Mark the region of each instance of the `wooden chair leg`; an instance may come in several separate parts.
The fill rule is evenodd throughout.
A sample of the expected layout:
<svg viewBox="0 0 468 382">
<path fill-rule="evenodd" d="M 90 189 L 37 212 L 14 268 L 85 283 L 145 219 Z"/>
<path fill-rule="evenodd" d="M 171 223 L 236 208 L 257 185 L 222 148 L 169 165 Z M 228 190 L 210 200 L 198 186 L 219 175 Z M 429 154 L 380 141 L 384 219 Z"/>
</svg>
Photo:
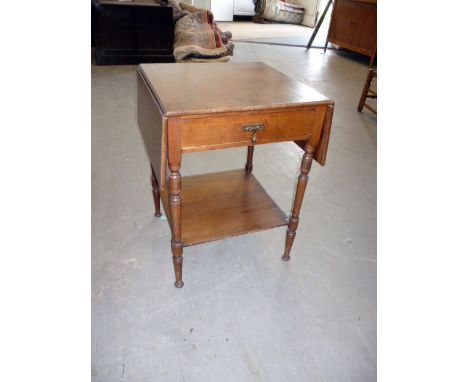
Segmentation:
<svg viewBox="0 0 468 382">
<path fill-rule="evenodd" d="M 245 166 L 245 171 L 248 175 L 249 174 L 252 172 L 253 168 L 253 160 L 254 146 L 248 146 L 247 153 L 247 160 Z"/>
<path fill-rule="evenodd" d="M 151 165 L 151 173 L 152 171 L 151 177 L 152 189 L 153 197 L 155 208 L 155 216 L 157 217 L 161 217 L 162 215 L 160 209 L 160 194 L 159 185 L 156 178 L 153 167 Z"/>
<path fill-rule="evenodd" d="M 289 223 L 286 235 L 285 249 L 282 258 L 285 262 L 290 260 L 290 253 L 295 236 L 299 221 L 299 215 L 308 179 L 308 175 L 311 168 L 313 157 L 313 147 L 308 142 L 305 148 L 305 152 L 302 159 L 298 181 L 296 191 L 295 198 Z"/>
<path fill-rule="evenodd" d="M 363 89 L 359 103 L 357 108 L 358 112 L 361 112 L 364 106 L 368 93 L 373 76 L 373 69 L 369 69 L 365 84 Z"/>
</svg>

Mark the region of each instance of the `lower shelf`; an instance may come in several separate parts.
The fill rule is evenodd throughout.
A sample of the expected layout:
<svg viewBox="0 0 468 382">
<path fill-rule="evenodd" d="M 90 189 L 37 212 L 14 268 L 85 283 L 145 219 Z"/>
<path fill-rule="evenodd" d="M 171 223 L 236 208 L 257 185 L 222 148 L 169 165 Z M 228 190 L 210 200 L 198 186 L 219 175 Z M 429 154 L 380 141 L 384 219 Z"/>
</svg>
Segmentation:
<svg viewBox="0 0 468 382">
<path fill-rule="evenodd" d="M 243 234 L 288 225 L 287 217 L 266 192 L 262 187 L 253 174 L 246 174 L 243 169 L 210 174 L 182 177 L 181 198 L 182 198 L 181 215 L 182 242 L 184 246 L 188 246 Z M 169 218 L 168 190 L 161 190 L 161 196 L 166 213 Z"/>
</svg>

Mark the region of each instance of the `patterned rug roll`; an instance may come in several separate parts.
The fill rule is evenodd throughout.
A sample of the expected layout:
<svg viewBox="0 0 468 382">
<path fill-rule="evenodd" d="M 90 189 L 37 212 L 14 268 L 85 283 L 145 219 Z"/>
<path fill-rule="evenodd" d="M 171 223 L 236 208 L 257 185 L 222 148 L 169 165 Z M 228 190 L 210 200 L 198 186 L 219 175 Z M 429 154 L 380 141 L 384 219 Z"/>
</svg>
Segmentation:
<svg viewBox="0 0 468 382">
<path fill-rule="evenodd" d="M 282 23 L 301 24 L 304 18 L 305 10 L 301 5 L 291 3 L 295 0 L 291 0 L 291 2 L 286 2 L 279 0 L 255 0 L 255 12 L 258 17 L 269 20 Z"/>
<path fill-rule="evenodd" d="M 179 0 L 170 0 L 169 3 L 173 8 L 173 18 L 175 23 L 174 50 L 173 52 L 176 62 L 223 62 L 228 61 L 233 54 L 234 45 L 230 40 L 233 35 L 229 32 L 222 32 L 214 21 L 214 17 L 211 11 L 194 7 Z"/>
</svg>

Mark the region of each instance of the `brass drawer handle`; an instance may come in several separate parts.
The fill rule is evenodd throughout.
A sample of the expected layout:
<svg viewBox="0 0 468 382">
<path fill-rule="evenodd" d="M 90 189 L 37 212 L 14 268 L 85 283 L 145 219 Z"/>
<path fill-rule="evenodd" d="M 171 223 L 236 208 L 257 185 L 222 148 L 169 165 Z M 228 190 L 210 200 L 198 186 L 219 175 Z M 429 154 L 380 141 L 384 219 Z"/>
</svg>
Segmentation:
<svg viewBox="0 0 468 382">
<path fill-rule="evenodd" d="M 257 139 L 256 133 L 259 131 L 263 131 L 265 129 L 264 125 L 256 124 L 258 125 L 248 125 L 243 127 L 243 132 L 253 132 L 252 139 L 252 143 L 256 143 Z"/>
</svg>

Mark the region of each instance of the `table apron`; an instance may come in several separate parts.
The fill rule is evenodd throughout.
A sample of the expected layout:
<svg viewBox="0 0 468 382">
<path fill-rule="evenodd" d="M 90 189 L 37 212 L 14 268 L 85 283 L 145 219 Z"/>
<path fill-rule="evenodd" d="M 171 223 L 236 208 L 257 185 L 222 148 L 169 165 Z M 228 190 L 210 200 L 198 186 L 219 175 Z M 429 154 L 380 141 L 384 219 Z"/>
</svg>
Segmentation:
<svg viewBox="0 0 468 382">
<path fill-rule="evenodd" d="M 298 140 L 311 140 L 314 145 L 319 144 L 326 109 L 326 105 L 306 109 L 286 110 L 263 112 L 231 113 L 233 114 L 181 117 L 181 152 L 192 152 L 271 143 Z"/>
</svg>

